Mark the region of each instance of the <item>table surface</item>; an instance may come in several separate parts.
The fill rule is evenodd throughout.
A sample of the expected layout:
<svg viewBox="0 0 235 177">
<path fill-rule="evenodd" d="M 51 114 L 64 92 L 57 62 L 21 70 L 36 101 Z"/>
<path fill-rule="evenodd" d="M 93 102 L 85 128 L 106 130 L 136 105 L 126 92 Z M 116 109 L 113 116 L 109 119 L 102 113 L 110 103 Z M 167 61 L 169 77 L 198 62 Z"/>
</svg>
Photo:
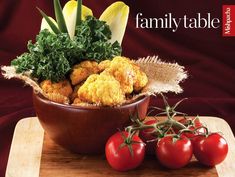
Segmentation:
<svg viewBox="0 0 235 177">
<path fill-rule="evenodd" d="M 175 175 L 176 176 L 199 177 L 205 176 L 216 177 L 231 177 L 235 176 L 235 165 L 234 161 L 235 157 L 235 139 L 230 127 L 223 119 L 214 117 L 200 117 L 200 120 L 213 132 L 217 131 L 222 132 L 228 143 L 229 147 L 228 155 L 225 160 L 214 168 L 208 168 L 201 165 L 193 158 L 191 163 L 187 166 L 178 170 L 168 170 L 162 167 L 157 162 L 154 157 L 147 157 L 142 165 L 135 170 L 123 173 L 112 170 L 107 163 L 104 155 L 84 155 L 74 154 L 64 149 L 56 144 L 51 140 L 48 137 L 44 132 L 37 118 L 33 117 L 34 118 L 26 118 L 19 121 L 15 129 L 6 172 L 6 177 L 60 177 L 89 176 L 95 177 L 104 176 L 161 176 L 159 177 Z"/>
</svg>

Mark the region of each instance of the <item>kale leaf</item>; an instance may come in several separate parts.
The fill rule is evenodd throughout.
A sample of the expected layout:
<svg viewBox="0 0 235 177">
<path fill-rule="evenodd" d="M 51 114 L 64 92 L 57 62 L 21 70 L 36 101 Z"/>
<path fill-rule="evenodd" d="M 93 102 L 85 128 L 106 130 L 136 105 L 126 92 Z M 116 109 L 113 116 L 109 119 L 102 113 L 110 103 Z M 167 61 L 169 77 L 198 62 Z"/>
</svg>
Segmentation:
<svg viewBox="0 0 235 177">
<path fill-rule="evenodd" d="M 30 40 L 28 43 L 28 52 L 24 53 L 16 58 L 10 63 L 16 67 L 18 73 L 22 73 L 27 71 L 31 71 L 31 76 L 39 80 L 43 80 L 47 79 L 56 82 L 65 79 L 74 64 L 76 64 L 84 60 L 90 59 L 99 62 L 106 59 L 111 59 L 116 56 L 121 55 L 121 46 L 117 41 L 112 44 L 108 41 L 111 39 L 111 32 L 109 26 L 103 21 L 101 21 L 92 16 L 88 16 L 80 25 L 76 27 L 76 34 L 72 40 L 67 33 L 63 33 L 55 34 L 50 32 L 46 29 L 41 31 L 37 36 L 34 45 Z"/>
<path fill-rule="evenodd" d="M 111 38 L 111 32 L 109 26 L 103 21 L 101 21 L 92 16 L 88 16 L 85 21 L 82 21 L 81 25 L 77 26 L 76 31 L 76 36 L 75 41 L 80 41 L 84 46 L 85 51 L 83 57 L 85 59 L 90 59 L 95 60 L 99 62 L 105 59 L 111 59 L 115 56 L 117 56 L 121 54 L 121 50 L 122 50 L 120 45 L 117 41 L 112 44 L 108 42 Z"/>
<path fill-rule="evenodd" d="M 72 46 L 68 35 L 64 33 L 57 35 L 51 33 L 47 30 L 43 30 L 36 38 L 37 43 L 33 44 L 30 40 L 28 43 L 28 48 L 29 52 L 21 55 L 11 62 L 12 65 L 16 66 L 17 72 L 22 73 L 26 71 L 32 71 L 32 76 L 40 80 L 48 79 L 54 81 L 52 82 L 57 82 L 65 78 L 66 74 L 70 71 L 71 68 L 66 51 Z M 80 49 L 77 47 L 78 51 Z"/>
</svg>

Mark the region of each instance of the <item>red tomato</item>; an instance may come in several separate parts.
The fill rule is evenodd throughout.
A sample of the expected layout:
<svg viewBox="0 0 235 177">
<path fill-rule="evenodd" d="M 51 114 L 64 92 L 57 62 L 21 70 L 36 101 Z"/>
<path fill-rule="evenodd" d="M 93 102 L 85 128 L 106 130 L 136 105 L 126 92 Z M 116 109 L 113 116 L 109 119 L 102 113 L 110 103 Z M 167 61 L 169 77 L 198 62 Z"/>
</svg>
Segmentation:
<svg viewBox="0 0 235 177">
<path fill-rule="evenodd" d="M 214 166 L 220 163 L 226 158 L 228 151 L 228 145 L 226 141 L 222 136 L 217 133 L 213 133 L 206 137 L 202 135 L 199 135 L 194 138 L 192 142 L 193 144 L 193 148 L 194 154 L 198 161 L 203 164 L 209 166 Z"/>
<path fill-rule="evenodd" d="M 180 119 L 179 122 L 185 125 L 188 125 L 190 123 L 188 122 L 194 120 L 194 127 L 197 128 L 202 126 L 202 124 L 199 119 L 200 118 L 186 118 L 188 119 L 182 118 L 184 119 Z"/>
<path fill-rule="evenodd" d="M 123 131 L 122 133 L 118 132 L 111 136 L 108 140 L 106 144 L 105 150 L 106 158 L 111 167 L 116 170 L 121 171 L 125 171 L 133 169 L 139 166 L 142 162 L 144 158 L 145 152 L 145 146 L 142 140 L 136 135 L 134 135 L 132 139 L 133 143 L 129 144 L 124 141 L 128 137 L 128 133 Z M 131 154 L 130 148 L 132 148 L 133 152 L 133 154 Z M 124 135 L 125 137 L 122 136 Z"/>
<path fill-rule="evenodd" d="M 183 135 L 190 139 L 194 139 L 192 138 L 198 135 L 203 134 L 206 132 L 204 128 L 201 128 L 197 130 L 193 133 L 189 132 L 185 132 L 181 134 Z M 194 131 L 195 129 L 196 128 L 192 126 L 188 128 L 190 129 L 188 130 L 190 130 Z"/>
<path fill-rule="evenodd" d="M 143 137 L 144 142 L 145 141 L 155 139 L 155 138 L 152 134 L 152 130 L 153 132 L 154 128 L 148 128 L 150 129 L 145 129 L 140 131 L 140 136 Z M 149 120 L 143 123 L 146 125 L 151 125 L 158 122 L 156 121 L 158 120 L 153 119 L 151 120 Z"/>
<path fill-rule="evenodd" d="M 140 131 L 139 135 L 142 140 L 146 143 L 146 154 L 152 155 L 155 154 L 155 151 L 156 143 L 158 141 L 148 142 L 147 141 L 156 139 L 156 137 L 152 135 L 152 131 L 155 129 L 151 128 L 149 129 L 145 129 Z M 153 119 L 151 120 L 149 120 L 144 123 L 146 125 L 151 125 L 157 122 L 157 120 Z"/>
<path fill-rule="evenodd" d="M 183 167 L 188 164 L 192 157 L 193 151 L 192 145 L 190 140 L 184 136 L 181 136 L 180 139 L 179 139 L 174 142 L 172 136 L 167 136 L 159 140 L 156 147 L 156 155 L 158 159 L 162 165 L 171 169 L 177 169 Z"/>
<path fill-rule="evenodd" d="M 197 135 L 202 134 L 200 133 L 205 133 L 205 129 L 204 128 L 200 128 L 202 129 L 198 129 L 196 132 L 192 133 L 190 132 L 185 132 L 181 134 L 191 139 L 192 138 L 196 136 Z M 202 126 L 202 124 L 198 118 L 197 117 L 194 121 L 194 127 L 193 125 L 188 127 L 190 131 L 191 129 L 192 131 Z M 181 119 L 177 122 L 179 122 L 185 125 L 186 127 L 188 124 L 190 123 L 188 122 L 193 120 L 193 118 L 183 119 L 185 118 Z M 177 134 L 179 131 L 179 130 L 175 128 L 174 129 L 174 130 Z"/>
</svg>

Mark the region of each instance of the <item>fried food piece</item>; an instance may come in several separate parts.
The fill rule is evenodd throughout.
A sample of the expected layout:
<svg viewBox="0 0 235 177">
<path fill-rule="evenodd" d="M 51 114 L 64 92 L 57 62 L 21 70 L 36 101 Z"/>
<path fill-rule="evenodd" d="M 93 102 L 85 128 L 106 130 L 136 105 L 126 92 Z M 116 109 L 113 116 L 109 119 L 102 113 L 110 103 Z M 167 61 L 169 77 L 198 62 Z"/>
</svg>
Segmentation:
<svg viewBox="0 0 235 177">
<path fill-rule="evenodd" d="M 141 72 L 141 68 L 133 61 L 128 58 L 124 57 L 122 57 L 127 63 L 128 61 L 130 65 L 131 64 L 134 71 L 134 76 L 135 74 L 133 86 L 134 86 L 134 91 L 139 92 L 142 88 L 146 86 L 148 82 L 148 78 L 146 74 L 142 71 Z M 119 60 L 120 62 L 120 59 Z"/>
<path fill-rule="evenodd" d="M 102 73 L 107 74 L 105 75 L 110 75 L 114 76 L 115 79 L 120 82 L 121 88 L 124 93 L 125 94 L 129 94 L 133 92 L 133 88 L 134 80 L 136 80 L 136 77 L 133 66 L 132 65 L 130 62 L 130 60 L 124 57 L 122 57 L 118 56 L 113 59 L 110 64 Z"/>
<path fill-rule="evenodd" d="M 73 89 L 73 94 L 72 92 L 70 99 L 71 97 L 72 102 L 73 101 L 78 97 L 77 93 L 79 88 L 83 85 L 84 82 L 79 83 L 81 84 L 76 85 Z"/>
<path fill-rule="evenodd" d="M 104 71 L 104 70 L 110 66 L 111 62 L 111 60 L 104 60 L 100 62 L 98 66 L 100 72 Z"/>
<path fill-rule="evenodd" d="M 120 62 L 124 61 L 129 63 L 129 65 L 130 63 L 134 72 L 134 76 L 133 79 L 134 79 L 133 83 L 134 91 L 138 92 L 144 87 L 147 85 L 148 81 L 147 75 L 142 71 L 141 72 L 141 68 L 131 60 L 129 58 L 123 57 L 115 57 L 113 61 L 116 62 Z"/>
<path fill-rule="evenodd" d="M 73 104 L 73 105 L 77 105 L 81 103 L 82 103 L 81 99 L 77 97 L 77 98 L 74 99 Z"/>
<path fill-rule="evenodd" d="M 61 103 L 69 102 L 69 97 L 72 93 L 73 91 L 70 82 L 68 80 L 64 80 L 57 83 L 54 83 L 49 80 L 44 80 L 44 81 L 40 83 L 40 87 L 41 87 L 43 92 L 47 95 L 50 100 Z"/>
<path fill-rule="evenodd" d="M 120 83 L 112 76 L 111 75 L 103 74 L 97 75 L 99 74 L 93 74 L 88 77 L 88 78 L 83 85 L 79 88 L 78 92 L 78 96 L 81 100 L 82 101 L 86 102 L 91 103 L 101 104 L 105 106 L 113 106 L 122 104 L 125 100 L 125 96 L 123 92 L 122 91 Z"/>
<path fill-rule="evenodd" d="M 125 94 L 129 94 L 133 92 L 133 90 L 136 92 L 138 92 L 147 84 L 148 80 L 147 76 L 146 75 L 143 71 L 142 72 L 139 66 L 138 66 L 132 61 L 129 58 L 118 56 L 111 60 L 113 61 L 107 60 L 102 61 L 99 65 L 99 68 L 101 71 L 104 70 L 103 73 L 108 74 L 109 74 L 115 77 L 115 79 L 119 81 L 122 89 Z"/>
<path fill-rule="evenodd" d="M 46 96 L 48 99 L 54 102 L 59 103 L 65 104 L 69 104 L 70 102 L 69 98 L 58 93 L 47 93 Z"/>
<path fill-rule="evenodd" d="M 84 61 L 74 66 L 70 75 L 70 80 L 71 78 L 72 85 L 75 85 L 86 79 L 92 74 L 98 73 L 99 72 L 98 63 L 94 61 L 92 61 L 86 60 L 88 61 Z"/>
<path fill-rule="evenodd" d="M 132 67 L 133 66 L 136 77 L 134 81 L 134 91 L 137 92 L 138 92 L 146 86 L 148 82 L 148 78 L 146 74 L 142 71 L 141 70 L 139 66 L 138 66 L 134 63 L 132 63 Z"/>
<path fill-rule="evenodd" d="M 57 93 L 62 95 L 66 97 L 69 97 L 72 93 L 73 92 L 70 82 L 68 80 L 64 80 L 57 83 L 53 83 L 49 80 L 44 80 L 44 81 L 40 83 L 41 89 L 42 87 L 43 92 L 48 93 Z"/>
</svg>

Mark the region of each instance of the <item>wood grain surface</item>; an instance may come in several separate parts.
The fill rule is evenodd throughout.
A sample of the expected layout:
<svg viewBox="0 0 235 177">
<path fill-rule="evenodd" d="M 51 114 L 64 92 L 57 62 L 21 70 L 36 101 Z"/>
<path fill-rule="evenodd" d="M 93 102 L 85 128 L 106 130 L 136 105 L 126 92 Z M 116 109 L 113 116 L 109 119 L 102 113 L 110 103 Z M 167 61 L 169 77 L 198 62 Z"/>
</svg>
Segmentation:
<svg viewBox="0 0 235 177">
<path fill-rule="evenodd" d="M 217 171 L 219 175 L 219 177 L 235 177 L 235 138 L 232 131 L 230 127 L 226 121 L 220 118 L 212 117 L 200 117 L 200 120 L 208 127 L 211 132 L 219 132 L 224 136 L 227 141 L 229 149 L 228 154 L 225 160 L 220 164 L 216 166 Z"/>
<path fill-rule="evenodd" d="M 36 118 L 26 118 L 28 119 L 23 119 L 17 123 L 14 134 L 10 151 L 7 168 L 6 171 L 6 177 L 37 177 L 39 176 L 39 172 L 42 148 L 43 143 L 44 131 L 39 123 L 38 119 Z"/>
<path fill-rule="evenodd" d="M 217 172 L 215 168 L 207 168 L 201 165 L 194 159 L 192 161 L 187 167 L 176 170 L 169 170 L 163 167 L 159 164 L 154 156 L 145 158 L 144 163 L 138 168 L 134 170 L 127 172 L 119 172 L 115 171 L 110 167 L 105 159 L 105 155 L 80 155 L 74 154 L 68 151 L 57 145 L 45 135 L 42 156 L 41 162 L 40 173 L 40 177 L 78 177 L 111 177 L 120 176 L 124 177 L 131 176 L 146 176 L 151 177 L 155 176 L 162 177 L 173 175 L 176 177 L 182 176 L 193 177 L 205 176 L 212 177 L 218 177 Z"/>
<path fill-rule="evenodd" d="M 224 136 L 228 142 L 229 146 L 229 152 L 227 157 L 223 163 L 215 167 L 217 168 L 208 168 L 201 165 L 194 159 L 192 161 L 188 166 L 178 170 L 169 170 L 163 167 L 156 161 L 155 157 L 146 157 L 143 164 L 137 169 L 127 172 L 117 172 L 109 167 L 104 155 L 82 155 L 74 154 L 62 148 L 49 139 L 47 135 L 43 135 L 43 131 L 36 118 L 30 118 L 20 121 L 17 125 L 15 132 L 8 163 L 6 175 L 8 177 L 53 177 L 87 177 L 112 176 L 110 177 L 119 176 L 155 176 L 162 177 L 174 175 L 176 177 L 185 177 L 183 176 L 192 177 L 231 177 L 235 176 L 235 167 L 234 163 L 235 155 L 235 139 L 229 126 L 223 119 L 212 117 L 200 117 L 200 120 L 206 124 L 211 131 L 218 131 L 223 132 Z"/>
</svg>

